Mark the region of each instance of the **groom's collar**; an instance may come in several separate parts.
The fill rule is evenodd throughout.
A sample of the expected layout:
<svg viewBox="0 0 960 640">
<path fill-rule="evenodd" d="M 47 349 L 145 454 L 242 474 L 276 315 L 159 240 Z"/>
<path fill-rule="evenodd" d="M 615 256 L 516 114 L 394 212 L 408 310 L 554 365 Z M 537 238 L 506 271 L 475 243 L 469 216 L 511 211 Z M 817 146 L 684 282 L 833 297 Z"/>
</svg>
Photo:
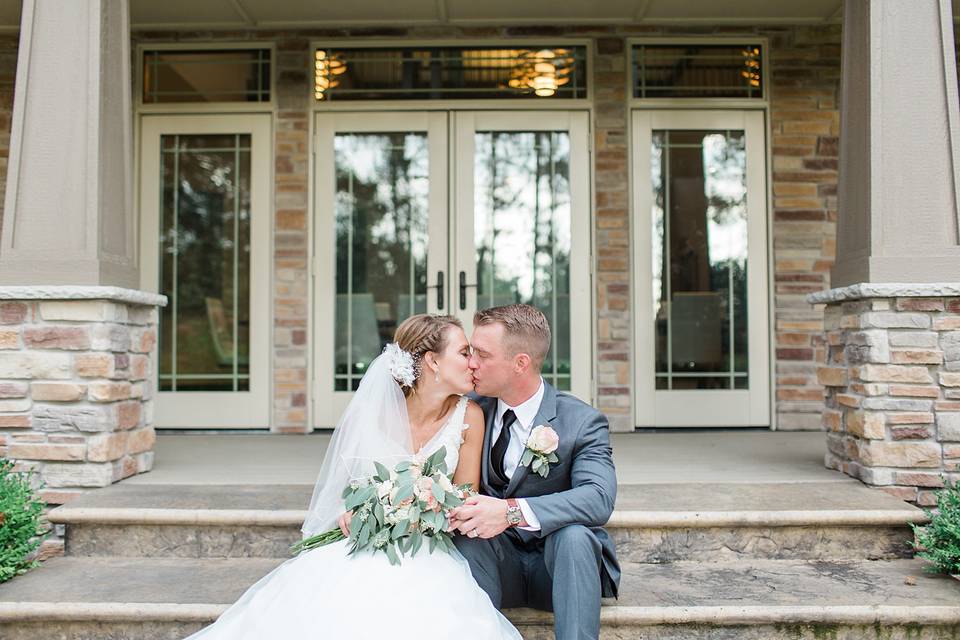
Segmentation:
<svg viewBox="0 0 960 640">
<path fill-rule="evenodd" d="M 532 426 L 534 421 L 539 414 L 546 389 L 546 382 L 541 378 L 539 386 L 537 390 L 532 396 L 522 403 L 515 407 L 506 404 L 502 399 L 498 399 L 496 410 L 496 418 L 498 422 L 502 421 L 503 414 L 509 409 L 513 410 L 520 425 L 526 428 Z"/>
</svg>

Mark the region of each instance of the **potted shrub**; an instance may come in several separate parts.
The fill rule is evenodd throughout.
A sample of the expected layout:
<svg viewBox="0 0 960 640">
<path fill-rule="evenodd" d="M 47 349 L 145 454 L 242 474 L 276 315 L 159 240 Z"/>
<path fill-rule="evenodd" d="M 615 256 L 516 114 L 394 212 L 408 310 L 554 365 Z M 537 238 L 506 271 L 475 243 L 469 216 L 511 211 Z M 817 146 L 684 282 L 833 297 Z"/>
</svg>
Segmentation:
<svg viewBox="0 0 960 640">
<path fill-rule="evenodd" d="M 37 565 L 36 554 L 47 532 L 41 522 L 41 517 L 45 505 L 36 495 L 31 485 L 31 472 L 16 472 L 12 461 L 0 458 L 0 584 L 24 572 Z"/>
<path fill-rule="evenodd" d="M 916 539 L 914 546 L 917 551 L 917 556 L 931 563 L 925 569 L 930 572 L 946 573 L 960 580 L 960 488 L 956 482 L 951 486 L 948 482 L 945 488 L 937 492 L 937 509 L 926 511 L 931 521 L 925 525 L 912 525 Z"/>
</svg>

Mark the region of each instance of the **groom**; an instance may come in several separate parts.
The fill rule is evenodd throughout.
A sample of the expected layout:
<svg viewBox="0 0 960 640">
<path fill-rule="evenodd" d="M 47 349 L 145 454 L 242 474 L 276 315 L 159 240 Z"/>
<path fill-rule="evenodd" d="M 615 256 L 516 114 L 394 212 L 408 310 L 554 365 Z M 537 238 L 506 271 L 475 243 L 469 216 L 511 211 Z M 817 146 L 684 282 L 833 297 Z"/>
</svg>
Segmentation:
<svg viewBox="0 0 960 640">
<path fill-rule="evenodd" d="M 556 640 L 599 638 L 601 597 L 617 596 L 620 570 L 612 541 L 603 527 L 613 511 L 617 486 L 606 417 L 574 396 L 558 391 L 541 378 L 541 366 L 551 344 L 550 326 L 542 312 L 528 305 L 516 304 L 482 310 L 475 314 L 470 363 L 479 405 L 485 413 L 486 426 L 481 468 L 481 493 L 453 511 L 451 519 L 461 535 L 454 542 L 469 563 L 474 577 L 498 608 L 527 606 L 554 612 Z M 546 479 L 521 463 L 531 431 L 538 426 L 550 427 L 558 438 L 557 461 L 548 465 Z M 547 435 L 530 444 L 542 451 L 555 441 L 547 429 L 539 430 Z"/>
</svg>

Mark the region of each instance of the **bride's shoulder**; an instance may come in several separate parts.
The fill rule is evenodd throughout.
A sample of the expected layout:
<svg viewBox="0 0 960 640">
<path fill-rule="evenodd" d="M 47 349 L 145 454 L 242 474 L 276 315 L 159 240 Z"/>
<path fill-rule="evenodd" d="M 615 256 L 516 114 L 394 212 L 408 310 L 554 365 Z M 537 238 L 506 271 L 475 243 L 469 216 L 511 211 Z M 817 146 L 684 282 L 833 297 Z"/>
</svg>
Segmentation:
<svg viewBox="0 0 960 640">
<path fill-rule="evenodd" d="M 473 431 L 482 431 L 485 426 L 485 420 L 483 410 L 475 401 L 468 399 L 466 404 L 466 408 L 464 418 L 464 427 Z"/>
</svg>

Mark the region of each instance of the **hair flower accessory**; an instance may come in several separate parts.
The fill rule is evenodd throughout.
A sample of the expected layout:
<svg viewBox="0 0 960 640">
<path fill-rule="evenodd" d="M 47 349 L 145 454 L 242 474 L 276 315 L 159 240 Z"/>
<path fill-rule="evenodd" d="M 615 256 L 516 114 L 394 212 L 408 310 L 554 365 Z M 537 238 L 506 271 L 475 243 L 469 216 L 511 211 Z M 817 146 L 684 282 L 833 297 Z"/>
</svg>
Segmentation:
<svg viewBox="0 0 960 640">
<path fill-rule="evenodd" d="M 411 387 L 416 380 L 416 376 L 413 356 L 409 352 L 402 350 L 396 342 L 391 342 L 385 348 L 384 352 L 388 357 L 389 361 L 389 370 L 394 379 L 404 386 Z"/>
</svg>

